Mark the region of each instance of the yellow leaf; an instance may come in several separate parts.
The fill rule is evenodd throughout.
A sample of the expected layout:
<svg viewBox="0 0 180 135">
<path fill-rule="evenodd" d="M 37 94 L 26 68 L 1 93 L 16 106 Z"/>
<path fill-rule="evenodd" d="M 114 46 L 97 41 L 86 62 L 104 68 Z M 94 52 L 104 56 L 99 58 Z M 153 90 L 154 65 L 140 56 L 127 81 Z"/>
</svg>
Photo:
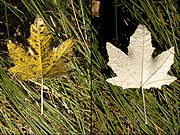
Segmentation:
<svg viewBox="0 0 180 135">
<path fill-rule="evenodd" d="M 72 50 L 74 43 L 72 39 L 69 39 L 64 42 L 56 48 L 52 48 L 51 45 L 51 36 L 44 22 L 40 16 L 37 16 L 36 20 L 35 20 L 34 24 L 31 25 L 30 30 L 30 36 L 28 39 L 30 45 L 27 51 L 19 45 L 14 43 L 10 41 L 7 44 L 10 56 L 14 61 L 15 66 L 10 68 L 9 71 L 14 74 L 17 75 L 21 76 L 23 79 L 27 80 L 31 79 L 36 81 L 41 78 L 43 77 L 48 78 L 55 77 L 59 77 L 61 76 L 70 70 L 67 65 L 68 62 L 72 56 Z"/>
</svg>

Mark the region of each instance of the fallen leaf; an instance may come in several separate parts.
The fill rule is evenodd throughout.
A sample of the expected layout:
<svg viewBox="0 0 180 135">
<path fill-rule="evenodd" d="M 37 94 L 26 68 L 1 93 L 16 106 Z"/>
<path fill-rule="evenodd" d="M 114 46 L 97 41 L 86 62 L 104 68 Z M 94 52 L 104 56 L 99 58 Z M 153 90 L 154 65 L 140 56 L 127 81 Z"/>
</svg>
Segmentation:
<svg viewBox="0 0 180 135">
<path fill-rule="evenodd" d="M 162 85 L 168 85 L 175 80 L 176 80 L 176 77 L 173 77 L 167 74 L 170 69 L 171 65 L 173 64 L 174 54 L 174 47 L 172 47 L 168 50 L 162 53 L 155 58 L 151 56 L 154 50 L 151 43 L 151 37 L 150 33 L 144 25 L 139 25 L 135 32 L 131 37 L 130 40 L 130 44 L 128 48 L 128 55 L 127 55 L 119 49 L 109 43 L 107 43 L 107 49 L 109 57 L 109 61 L 108 64 L 113 70 L 117 75 L 116 77 L 110 78 L 106 80 L 106 81 L 115 85 L 123 87 L 124 89 L 129 88 L 146 88 L 148 89 L 152 87 L 161 88 Z"/>
<path fill-rule="evenodd" d="M 59 78 L 66 73 L 71 71 L 71 70 L 67 65 L 67 64 L 71 58 L 72 54 L 72 50 L 74 43 L 72 39 L 69 39 L 64 42 L 56 48 L 52 48 L 51 43 L 51 35 L 47 27 L 42 18 L 38 15 L 30 28 L 30 37 L 28 38 L 29 44 L 30 46 L 26 49 L 25 49 L 18 44 L 16 44 L 10 41 L 7 44 L 10 56 L 14 61 L 15 66 L 10 68 L 9 72 L 22 77 L 22 79 L 27 80 L 29 80 L 33 82 L 41 82 L 41 114 L 43 114 L 43 83 L 44 78 L 55 78 L 53 77 Z"/>
<path fill-rule="evenodd" d="M 51 78 L 55 77 L 57 78 L 72 70 L 67 66 L 67 64 L 71 58 L 72 54 L 72 50 L 74 43 L 72 39 L 67 40 L 61 44 L 56 48 L 52 48 L 51 45 L 51 35 L 46 26 L 46 25 L 40 16 L 37 16 L 36 21 L 35 19 L 34 24 L 31 25 L 30 30 L 30 36 L 28 39 L 30 46 L 29 46 L 27 51 L 22 47 L 18 44 L 16 44 L 10 41 L 7 44 L 10 56 L 14 61 L 15 66 L 10 68 L 9 71 L 15 75 L 20 75 L 23 79 L 28 80 L 34 80 L 36 81 L 42 78 Z"/>
</svg>

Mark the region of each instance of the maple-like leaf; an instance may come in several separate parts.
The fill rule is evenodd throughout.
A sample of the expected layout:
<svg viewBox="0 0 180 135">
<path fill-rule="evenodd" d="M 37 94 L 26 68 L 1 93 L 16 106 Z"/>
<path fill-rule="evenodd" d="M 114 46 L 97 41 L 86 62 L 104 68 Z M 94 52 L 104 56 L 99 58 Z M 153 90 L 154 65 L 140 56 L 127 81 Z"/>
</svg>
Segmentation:
<svg viewBox="0 0 180 135">
<path fill-rule="evenodd" d="M 71 58 L 72 54 L 72 50 L 74 43 L 72 39 L 69 39 L 64 42 L 56 48 L 52 48 L 51 45 L 51 35 L 42 18 L 38 15 L 36 19 L 30 28 L 30 36 L 28 39 L 30 45 L 28 51 L 27 51 L 19 45 L 9 41 L 7 45 L 8 47 L 9 53 L 12 58 L 14 61 L 15 66 L 10 68 L 9 71 L 14 74 L 22 77 L 22 79 L 34 81 L 36 82 L 41 81 L 41 114 L 43 114 L 43 82 L 44 78 L 60 77 L 60 76 L 65 74 L 70 71 L 71 71 L 69 67 L 67 65 L 68 62 Z"/>
<path fill-rule="evenodd" d="M 174 55 L 174 47 L 172 47 L 168 50 L 162 53 L 155 58 L 151 56 L 154 50 L 154 49 L 151 44 L 151 37 L 150 33 L 144 25 L 139 25 L 135 32 L 131 37 L 130 40 L 130 44 L 128 48 L 128 55 L 127 55 L 119 49 L 109 43 L 107 43 L 107 49 L 109 57 L 109 61 L 108 64 L 118 76 L 111 78 L 107 79 L 107 82 L 114 84 L 112 85 L 122 86 L 124 89 L 129 88 L 146 88 L 148 89 L 152 87 L 161 88 L 162 85 L 167 85 L 176 80 L 176 77 L 173 77 L 167 74 L 170 68 L 173 63 Z"/>
<path fill-rule="evenodd" d="M 21 76 L 23 79 L 27 80 L 31 79 L 36 81 L 39 79 L 44 78 L 59 77 L 64 74 L 71 70 L 67 67 L 67 63 L 70 59 L 72 55 L 72 50 L 74 43 L 72 39 L 69 39 L 64 42 L 56 48 L 52 48 L 51 45 L 51 35 L 46 26 L 44 22 L 40 16 L 37 16 L 36 20 L 35 20 L 34 24 L 31 25 L 30 30 L 30 36 L 28 39 L 30 45 L 28 51 L 27 51 L 19 45 L 14 43 L 10 41 L 7 44 L 10 56 L 11 57 L 13 58 L 15 66 L 10 68 L 9 71 L 14 74 L 17 75 Z"/>
</svg>

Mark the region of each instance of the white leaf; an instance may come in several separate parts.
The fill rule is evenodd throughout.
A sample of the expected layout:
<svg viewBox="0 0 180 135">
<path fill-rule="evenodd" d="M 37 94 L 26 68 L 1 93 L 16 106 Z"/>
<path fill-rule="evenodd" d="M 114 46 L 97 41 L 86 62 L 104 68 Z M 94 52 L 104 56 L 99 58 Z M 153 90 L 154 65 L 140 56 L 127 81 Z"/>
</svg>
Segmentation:
<svg viewBox="0 0 180 135">
<path fill-rule="evenodd" d="M 129 51 L 127 55 L 119 49 L 109 43 L 107 43 L 107 49 L 109 57 L 109 60 L 108 64 L 113 70 L 117 75 L 116 77 L 110 78 L 106 80 L 108 82 L 114 84 L 112 85 L 122 86 L 124 89 L 129 88 L 140 88 L 140 87 L 148 89 L 152 87 L 161 88 L 162 85 L 169 84 L 175 80 L 176 80 L 176 77 L 173 77 L 167 74 L 168 71 L 173 63 L 174 55 L 174 47 L 172 47 L 155 58 L 151 56 L 154 50 L 154 49 L 151 44 L 151 37 L 150 33 L 144 25 L 139 25 L 135 32 L 131 37 L 130 40 L 130 44 L 128 48 Z"/>
</svg>

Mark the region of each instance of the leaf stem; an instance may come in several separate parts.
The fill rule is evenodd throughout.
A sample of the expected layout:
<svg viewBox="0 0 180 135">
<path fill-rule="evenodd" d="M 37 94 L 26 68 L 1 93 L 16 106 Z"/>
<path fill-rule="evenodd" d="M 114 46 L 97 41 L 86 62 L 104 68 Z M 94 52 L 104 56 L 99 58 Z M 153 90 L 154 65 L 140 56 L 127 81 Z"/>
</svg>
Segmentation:
<svg viewBox="0 0 180 135">
<path fill-rule="evenodd" d="M 145 124 L 147 124 L 147 120 L 146 109 L 145 100 L 144 93 L 144 89 L 145 88 L 141 87 L 140 88 L 142 92 L 143 101 L 144 113 Z"/>
<path fill-rule="evenodd" d="M 43 77 L 41 77 L 41 116 L 43 113 Z"/>
</svg>

